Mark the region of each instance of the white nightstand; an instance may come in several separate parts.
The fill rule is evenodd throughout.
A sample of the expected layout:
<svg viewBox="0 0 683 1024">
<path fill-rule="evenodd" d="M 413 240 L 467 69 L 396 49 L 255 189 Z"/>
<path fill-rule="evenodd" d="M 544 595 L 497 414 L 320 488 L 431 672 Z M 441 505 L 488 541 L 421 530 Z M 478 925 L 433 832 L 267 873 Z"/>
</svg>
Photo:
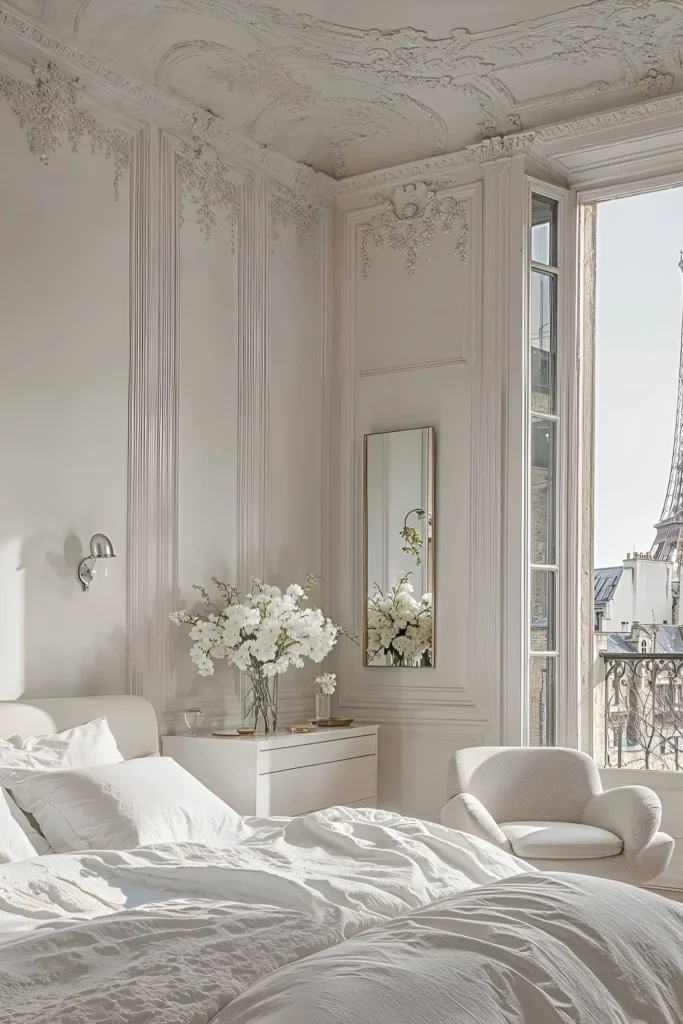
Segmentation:
<svg viewBox="0 0 683 1024">
<path fill-rule="evenodd" d="M 221 738 L 208 735 L 162 737 L 162 753 L 173 758 L 207 787 L 242 815 L 269 816 L 294 816 L 336 805 L 357 806 L 376 806 L 377 782 L 377 725 L 360 725 L 346 728 L 323 729 L 303 734 L 279 732 L 272 736 L 238 737 Z"/>
</svg>

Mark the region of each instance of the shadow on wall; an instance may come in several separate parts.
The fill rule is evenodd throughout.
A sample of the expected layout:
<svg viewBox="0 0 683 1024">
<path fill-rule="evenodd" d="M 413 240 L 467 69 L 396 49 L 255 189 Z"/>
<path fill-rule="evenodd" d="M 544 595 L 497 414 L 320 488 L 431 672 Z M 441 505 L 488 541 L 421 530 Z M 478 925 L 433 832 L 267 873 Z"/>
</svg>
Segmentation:
<svg viewBox="0 0 683 1024">
<path fill-rule="evenodd" d="M 81 540 L 72 532 L 66 538 L 61 552 L 48 551 L 45 555 L 45 563 L 52 568 L 56 576 L 61 580 L 72 585 L 76 577 L 80 563 L 85 554 Z M 46 539 L 53 540 L 53 538 L 42 537 Z M 31 542 L 29 540 L 27 547 Z"/>
<path fill-rule="evenodd" d="M 78 671 L 70 673 L 74 666 L 73 651 L 65 653 L 64 661 L 47 662 L 47 670 L 43 667 L 38 680 L 29 681 L 30 645 L 41 644 L 41 630 L 46 627 L 45 606 L 35 615 L 37 604 L 44 597 L 45 569 L 55 581 L 57 597 L 69 601 L 78 599 L 80 586 L 77 579 L 77 570 L 84 553 L 82 542 L 72 530 L 63 542 L 57 535 L 46 533 L 35 534 L 22 542 L 21 538 L 13 538 L 0 543 L 0 699 L 13 700 L 25 695 L 92 694 L 112 692 L 111 670 L 107 673 L 103 666 L 119 666 L 125 649 L 125 629 L 121 626 L 114 627 L 93 651 L 84 644 L 85 658 L 78 661 Z M 122 692 L 125 688 L 125 663 L 122 667 L 123 676 L 113 688 Z M 44 639 L 47 651 L 56 639 L 54 630 L 51 636 Z"/>
</svg>

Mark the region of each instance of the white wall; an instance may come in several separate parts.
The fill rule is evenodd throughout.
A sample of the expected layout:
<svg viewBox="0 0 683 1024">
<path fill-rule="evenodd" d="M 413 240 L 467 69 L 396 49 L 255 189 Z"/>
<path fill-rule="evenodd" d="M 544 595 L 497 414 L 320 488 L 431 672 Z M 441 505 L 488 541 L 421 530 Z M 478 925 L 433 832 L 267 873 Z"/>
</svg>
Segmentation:
<svg viewBox="0 0 683 1024">
<path fill-rule="evenodd" d="M 114 201 L 112 165 L 101 155 L 60 149 L 45 168 L 29 150 L 25 137 L 5 103 L 0 103 L 0 195 L 0 324 L 1 357 L 0 392 L 0 696 L 117 692 L 125 690 L 126 629 L 126 500 L 129 339 L 128 310 L 128 256 L 129 210 L 127 181 L 122 181 L 119 202 Z M 105 579 L 97 578 L 88 594 L 83 593 L 75 573 L 94 531 L 109 535 L 118 556 Z"/>
<path fill-rule="evenodd" d="M 216 222 L 209 239 L 198 222 L 191 193 L 186 192 L 180 219 L 181 175 L 174 155 L 181 142 L 151 123 L 126 121 L 132 144 L 130 174 L 124 174 L 117 203 L 113 192 L 113 166 L 85 142 L 79 155 L 62 144 L 45 168 L 29 146 L 7 104 L 0 102 L 1 190 L 12 199 L 0 211 L 2 340 L 0 480 L 0 697 L 136 690 L 152 700 L 165 726 L 174 727 L 188 702 L 206 707 L 208 722 L 236 721 L 235 674 L 220 662 L 212 679 L 200 679 L 189 659 L 187 633 L 169 623 L 169 610 L 195 604 L 194 582 L 210 587 L 212 575 L 243 585 L 253 573 L 283 584 L 323 572 L 324 446 L 323 355 L 329 330 L 329 224 L 307 211 L 307 230 L 298 230 L 297 213 L 279 202 L 276 245 L 272 225 L 276 194 L 262 174 L 248 173 L 224 156 L 212 203 Z M 82 593 L 75 571 L 93 532 L 109 534 L 118 555 L 106 579 L 97 578 L 89 594 Z M 314 707 L 310 673 L 293 673 L 283 686 L 283 719 L 303 716 Z"/>
</svg>

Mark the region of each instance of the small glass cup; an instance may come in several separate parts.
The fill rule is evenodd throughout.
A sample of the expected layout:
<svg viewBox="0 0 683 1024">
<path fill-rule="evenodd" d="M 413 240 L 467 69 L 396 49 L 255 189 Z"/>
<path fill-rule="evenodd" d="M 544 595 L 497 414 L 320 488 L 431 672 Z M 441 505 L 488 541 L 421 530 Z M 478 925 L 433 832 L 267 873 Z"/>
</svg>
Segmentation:
<svg viewBox="0 0 683 1024">
<path fill-rule="evenodd" d="M 187 708 L 184 713 L 184 717 L 185 723 L 191 735 L 197 735 L 204 718 L 203 712 L 201 708 Z"/>
</svg>

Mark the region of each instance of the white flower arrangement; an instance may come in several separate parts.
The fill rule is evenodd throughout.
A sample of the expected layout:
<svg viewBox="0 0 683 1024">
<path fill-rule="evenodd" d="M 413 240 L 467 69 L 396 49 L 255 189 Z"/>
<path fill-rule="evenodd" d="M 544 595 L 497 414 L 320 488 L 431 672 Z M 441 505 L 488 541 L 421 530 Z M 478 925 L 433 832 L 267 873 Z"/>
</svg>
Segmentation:
<svg viewBox="0 0 683 1024">
<path fill-rule="evenodd" d="M 374 592 L 368 597 L 367 620 L 367 654 L 369 663 L 382 656 L 390 656 L 394 664 L 416 665 L 426 651 L 431 654 L 433 627 L 432 595 L 428 592 L 418 601 L 413 596 L 414 588 L 410 582 L 408 573 L 400 573 L 395 585 L 384 594 L 378 584 L 374 584 Z"/>
<path fill-rule="evenodd" d="M 324 673 L 323 675 L 319 676 L 315 679 L 316 693 L 320 695 L 329 696 L 334 694 L 336 687 L 336 675 L 333 673 Z"/>
<path fill-rule="evenodd" d="M 252 590 L 243 597 L 236 588 L 213 577 L 213 582 L 219 593 L 222 607 L 212 602 L 206 589 L 195 585 L 206 605 L 206 614 L 192 614 L 186 611 L 171 613 L 173 623 L 191 625 L 190 637 L 194 642 L 189 655 L 203 677 L 214 674 L 214 659 L 224 659 L 241 670 L 269 677 L 286 672 L 291 666 L 303 667 L 305 657 L 316 663 L 322 661 L 335 645 L 338 635 L 350 635 L 324 616 L 319 608 L 301 607 L 317 578 L 309 573 L 304 586 L 293 584 L 283 592 L 252 577 Z"/>
</svg>

